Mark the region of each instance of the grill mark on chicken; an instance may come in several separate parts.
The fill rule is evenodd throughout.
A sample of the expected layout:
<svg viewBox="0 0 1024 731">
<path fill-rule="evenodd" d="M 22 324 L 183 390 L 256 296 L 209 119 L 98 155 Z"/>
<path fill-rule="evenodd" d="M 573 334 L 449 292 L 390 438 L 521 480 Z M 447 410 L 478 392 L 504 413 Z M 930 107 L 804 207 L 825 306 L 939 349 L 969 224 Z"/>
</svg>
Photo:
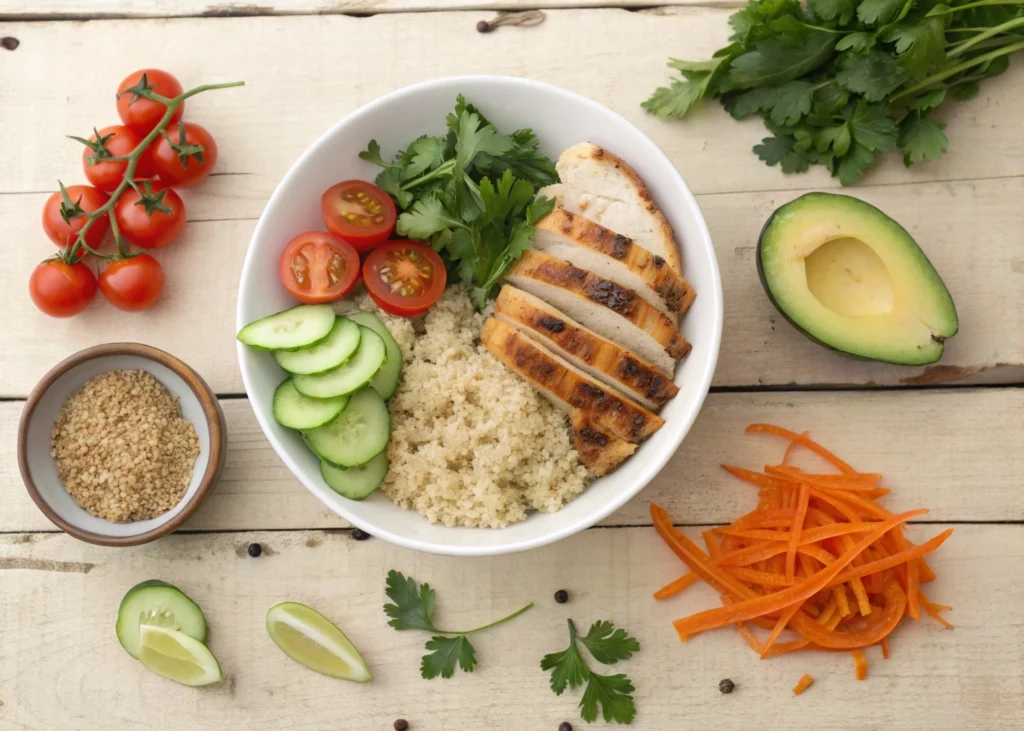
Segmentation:
<svg viewBox="0 0 1024 731">
<path fill-rule="evenodd" d="M 618 313 L 626 315 L 632 312 L 635 306 L 636 296 L 634 292 L 611 281 L 599 278 L 594 281 L 588 283 L 584 291 L 588 298 L 613 310 Z"/>
<path fill-rule="evenodd" d="M 603 447 L 607 445 L 609 441 L 608 436 L 589 427 L 585 427 L 576 431 L 577 433 L 582 440 L 589 444 L 594 444 Z"/>
<path fill-rule="evenodd" d="M 657 269 L 661 269 L 666 263 L 665 259 L 658 255 L 654 255 L 653 260 L 654 264 Z"/>
<path fill-rule="evenodd" d="M 540 315 L 533 320 L 538 326 L 551 333 L 562 333 L 565 329 L 565 323 L 560 319 L 547 315 Z"/>
</svg>

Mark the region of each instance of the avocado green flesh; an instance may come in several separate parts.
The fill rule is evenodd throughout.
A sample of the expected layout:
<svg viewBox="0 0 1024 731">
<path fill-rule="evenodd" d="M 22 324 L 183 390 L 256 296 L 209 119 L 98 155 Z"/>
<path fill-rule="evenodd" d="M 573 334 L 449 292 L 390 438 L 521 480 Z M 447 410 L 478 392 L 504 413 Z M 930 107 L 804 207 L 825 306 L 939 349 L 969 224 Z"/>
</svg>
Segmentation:
<svg viewBox="0 0 1024 731">
<path fill-rule="evenodd" d="M 763 285 L 779 311 L 808 336 L 833 349 L 859 357 L 901 364 L 929 364 L 942 356 L 944 340 L 957 334 L 958 322 L 955 306 L 942 280 L 914 239 L 898 224 L 872 205 L 848 196 L 812 192 L 778 208 L 763 230 L 759 244 L 758 263 Z"/>
</svg>

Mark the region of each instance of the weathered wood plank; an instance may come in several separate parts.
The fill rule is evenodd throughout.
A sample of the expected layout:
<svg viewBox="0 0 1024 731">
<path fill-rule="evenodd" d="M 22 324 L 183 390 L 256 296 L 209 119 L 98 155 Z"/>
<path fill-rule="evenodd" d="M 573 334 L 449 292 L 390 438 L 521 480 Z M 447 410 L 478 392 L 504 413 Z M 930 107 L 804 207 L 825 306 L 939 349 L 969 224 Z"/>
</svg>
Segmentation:
<svg viewBox="0 0 1024 731">
<path fill-rule="evenodd" d="M 757 468 L 781 459 L 782 442 L 768 437 L 743 436 L 744 426 L 755 421 L 775 422 L 796 430 L 807 430 L 862 469 L 882 472 L 895 492 L 887 501 L 895 510 L 929 507 L 928 520 L 1024 521 L 1024 494 L 1020 489 L 1020 475 L 1024 473 L 1024 426 L 1019 417 L 1024 405 L 1024 391 L 1016 389 L 945 392 L 890 392 L 774 394 L 711 394 L 693 430 L 677 454 L 644 492 L 606 520 L 604 525 L 647 525 L 649 501 L 664 505 L 678 522 L 689 524 L 727 523 L 753 506 L 754 492 L 719 469 L 721 462 Z M 239 530 L 327 528 L 347 525 L 305 490 L 272 451 L 244 398 L 223 401 L 229 432 L 228 462 L 219 486 L 185 528 L 189 530 Z M 0 532 L 54 530 L 23 490 L 13 451 L 19 403 L 0 403 Z"/>
<path fill-rule="evenodd" d="M 928 588 L 933 599 L 955 605 L 949 617 L 957 629 L 944 631 L 928 619 L 904 624 L 893 637 L 888 662 L 872 647 L 868 680 L 857 683 L 848 654 L 816 653 L 760 661 L 732 631 L 713 632 L 680 645 L 671 627 L 671 619 L 718 603 L 704 586 L 661 604 L 651 599 L 651 591 L 681 573 L 681 565 L 648 528 L 592 530 L 551 547 L 513 556 L 473 560 L 420 555 L 374 540 L 356 543 L 345 533 L 295 532 L 177 536 L 143 548 L 118 550 L 89 547 L 58 535 L 0 536 L 1 607 L 5 620 L 0 625 L 0 723 L 5 728 L 124 729 L 218 729 L 244 726 L 255 729 L 389 728 L 396 717 L 406 718 L 417 731 L 463 728 L 554 729 L 563 719 L 578 724 L 579 691 L 555 697 L 538 665 L 543 655 L 566 647 L 566 617 L 586 626 L 598 619 L 610 619 L 639 638 L 641 652 L 611 672 L 627 672 L 637 687 L 636 729 L 706 728 L 748 730 L 754 717 L 766 729 L 984 729 L 1021 727 L 1024 644 L 1018 609 L 1024 599 L 1024 526 L 961 526 L 931 560 L 939 579 Z M 122 652 L 113 633 L 114 614 L 123 592 L 138 581 L 156 577 L 178 584 L 201 604 L 210 624 L 210 644 L 229 678 L 225 684 L 202 690 L 187 689 L 152 675 Z M 536 607 L 512 623 L 474 636 L 479 668 L 448 680 L 422 681 L 417 668 L 428 634 L 389 629 L 383 611 L 385 573 L 393 568 L 431 584 L 438 592 L 438 622 L 475 626 L 534 600 Z M 364 653 L 374 675 L 373 683 L 357 687 L 310 673 L 284 657 L 264 634 L 264 613 L 284 599 L 306 602 L 333 618 Z M 805 671 L 816 678 L 815 686 L 797 700 L 789 690 Z M 729 676 L 738 686 L 731 696 L 719 694 L 717 681 Z M 265 554 L 257 560 L 244 554 L 251 540 L 262 542 Z M 912 526 L 914 539 L 934 535 L 942 526 Z M 562 587 L 571 593 L 569 604 L 556 605 L 551 594 Z"/>
</svg>

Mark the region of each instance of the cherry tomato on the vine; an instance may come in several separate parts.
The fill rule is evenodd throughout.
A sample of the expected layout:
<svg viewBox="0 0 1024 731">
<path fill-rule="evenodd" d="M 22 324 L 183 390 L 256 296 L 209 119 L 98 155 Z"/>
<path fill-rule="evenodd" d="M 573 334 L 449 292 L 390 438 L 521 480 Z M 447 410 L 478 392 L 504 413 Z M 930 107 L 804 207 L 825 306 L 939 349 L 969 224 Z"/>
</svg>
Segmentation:
<svg viewBox="0 0 1024 731">
<path fill-rule="evenodd" d="M 94 298 L 97 287 L 96 277 L 88 266 L 81 262 L 70 264 L 60 260 L 49 260 L 39 264 L 30 275 L 29 287 L 30 297 L 37 308 L 46 314 L 55 317 L 69 317 L 82 311 Z"/>
<path fill-rule="evenodd" d="M 42 223 L 44 231 L 50 240 L 64 249 L 75 243 L 79 232 L 89 220 L 83 213 L 72 215 L 74 211 L 67 211 L 70 219 L 66 220 L 62 215 L 62 203 L 66 209 L 69 201 L 72 207 L 76 206 L 86 213 L 92 212 L 103 206 L 109 199 L 105 193 L 90 186 L 76 185 L 66 188 L 67 202 L 60 191 L 53 193 L 47 200 L 42 211 Z M 94 249 L 99 246 L 110 227 L 109 217 L 103 216 L 95 221 L 85 235 L 85 243 Z"/>
<path fill-rule="evenodd" d="M 353 287 L 360 277 L 360 262 L 358 254 L 353 246 L 323 231 L 311 231 L 297 235 L 292 239 L 283 251 L 279 266 L 280 277 L 288 293 L 304 304 L 317 304 L 331 302 L 345 296 Z"/>
<path fill-rule="evenodd" d="M 150 255 L 144 254 L 110 262 L 99 275 L 99 289 L 113 306 L 126 311 L 137 311 L 149 308 L 159 299 L 163 291 L 165 278 L 162 266 Z"/>
<path fill-rule="evenodd" d="M 440 257 L 430 246 L 414 241 L 399 240 L 386 242 L 372 251 L 363 263 L 363 277 L 366 288 L 372 299 L 386 312 L 403 317 L 410 317 L 427 311 L 443 294 L 446 284 L 446 269 Z"/>
<path fill-rule="evenodd" d="M 126 189 L 114 205 L 115 217 L 121 236 L 142 249 L 156 249 L 167 245 L 180 235 L 184 229 L 186 221 L 186 213 L 183 201 L 178 194 L 165 183 L 157 180 L 137 180 L 136 185 L 145 195 L 144 199 L 135 188 Z"/>
<path fill-rule="evenodd" d="M 108 158 L 129 156 L 143 140 L 136 132 L 126 126 L 116 125 L 103 128 L 98 131 L 99 139 L 94 132 L 88 140 L 91 144 L 84 149 L 82 157 L 85 175 L 91 184 L 101 190 L 108 193 L 115 190 L 122 180 L 128 164 L 128 160 L 116 161 Z M 143 154 L 136 165 L 136 177 L 144 178 L 153 176 L 153 164 L 151 156 Z"/>
<path fill-rule="evenodd" d="M 347 180 L 333 186 L 322 194 L 321 203 L 323 217 L 330 232 L 353 245 L 362 254 L 388 238 L 395 227 L 397 215 L 394 203 L 386 192 L 371 183 L 360 180 Z"/>
<path fill-rule="evenodd" d="M 129 88 L 137 87 L 145 75 L 146 85 L 150 91 L 169 99 L 183 94 L 182 84 L 172 75 L 159 69 L 142 69 L 131 74 L 122 81 L 118 88 L 117 108 L 118 114 L 123 123 L 144 136 L 159 124 L 167 110 L 165 105 L 156 101 L 136 96 L 130 92 L 125 93 Z M 172 124 L 180 120 L 184 112 L 184 101 L 177 108 L 167 124 Z"/>
<path fill-rule="evenodd" d="M 217 162 L 218 152 L 215 140 L 205 128 L 197 124 L 180 122 L 166 128 L 165 132 L 152 144 L 152 153 L 156 174 L 170 185 L 177 187 L 192 187 L 200 184 L 207 178 Z"/>
</svg>

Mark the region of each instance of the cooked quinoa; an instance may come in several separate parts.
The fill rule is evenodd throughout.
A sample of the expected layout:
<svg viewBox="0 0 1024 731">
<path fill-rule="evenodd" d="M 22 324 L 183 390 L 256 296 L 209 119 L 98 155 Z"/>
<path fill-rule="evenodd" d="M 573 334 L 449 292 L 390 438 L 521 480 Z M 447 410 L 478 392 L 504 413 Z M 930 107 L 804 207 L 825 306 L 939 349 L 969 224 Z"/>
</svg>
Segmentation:
<svg viewBox="0 0 1024 731">
<path fill-rule="evenodd" d="M 148 372 L 140 370 L 113 370 L 92 378 L 63 405 L 52 431 L 51 454 L 56 463 L 61 482 L 73 499 L 90 514 L 114 522 L 129 522 L 154 518 L 172 509 L 183 497 L 190 483 L 199 448 L 198 436 L 192 423 L 182 417 L 176 398 Z"/>
<path fill-rule="evenodd" d="M 388 404 L 392 420 L 392 436 L 387 449 L 391 467 L 381 489 L 399 506 L 419 512 L 431 521 L 448 525 L 500 528 L 525 519 L 529 511 L 555 512 L 584 491 L 591 478 L 572 447 L 566 417 L 525 382 L 494 358 L 478 341 L 484 317 L 475 311 L 467 291 L 460 287 L 451 287 L 415 328 L 411 320 L 376 312 L 392 333 L 404 355 L 402 383 Z M 375 308 L 365 299 L 359 305 L 365 309 Z"/>
</svg>

